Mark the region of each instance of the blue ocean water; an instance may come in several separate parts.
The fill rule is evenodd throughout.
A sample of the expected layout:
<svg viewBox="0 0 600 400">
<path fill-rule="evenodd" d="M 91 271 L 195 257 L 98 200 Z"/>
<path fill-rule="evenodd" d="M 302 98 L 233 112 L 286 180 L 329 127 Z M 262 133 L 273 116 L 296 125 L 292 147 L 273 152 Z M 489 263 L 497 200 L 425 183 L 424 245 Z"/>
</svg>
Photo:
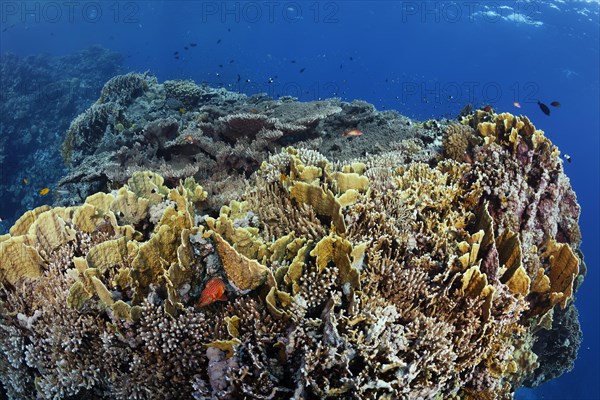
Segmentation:
<svg viewBox="0 0 600 400">
<path fill-rule="evenodd" d="M 123 55 L 123 71 L 149 71 L 161 81 L 168 79 L 190 79 L 250 94 L 265 92 L 274 97 L 289 95 L 305 100 L 340 96 L 343 100 L 364 99 L 380 109 L 393 109 L 415 119 L 454 117 L 465 104 L 492 105 L 496 110 L 526 115 L 573 161 L 564 165 L 582 207 L 580 222 L 588 274 L 576 297 L 584 338 L 574 370 L 536 389 L 517 391 L 516 399 L 600 399 L 599 263 L 600 114 L 599 1 L 483 1 L 79 1 L 1 1 L 0 6 L 0 53 L 10 52 L 23 56 L 47 53 L 52 56 L 66 56 L 97 44 Z M 547 103 L 558 101 L 562 104 L 547 116 L 537 107 L 538 100 Z M 19 172 L 3 166 L 2 176 L 20 179 Z"/>
</svg>

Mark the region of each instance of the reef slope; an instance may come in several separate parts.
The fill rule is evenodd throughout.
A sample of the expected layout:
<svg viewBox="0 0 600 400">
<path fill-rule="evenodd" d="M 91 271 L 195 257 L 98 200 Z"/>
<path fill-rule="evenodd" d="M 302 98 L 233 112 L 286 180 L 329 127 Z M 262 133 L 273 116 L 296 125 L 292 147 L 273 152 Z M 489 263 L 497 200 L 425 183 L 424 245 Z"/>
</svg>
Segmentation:
<svg viewBox="0 0 600 400">
<path fill-rule="evenodd" d="M 67 188 L 99 189 L 76 205 L 37 208 L 23 215 L 0 241 L 0 379 L 9 398 L 205 398 L 508 399 L 519 386 L 539 384 L 571 368 L 581 339 L 573 295 L 585 275 L 578 223 L 580 210 L 556 148 L 526 117 L 478 110 L 453 123 L 432 121 L 418 125 L 394 113 L 378 113 L 364 103 L 344 103 L 337 100 L 310 103 L 245 97 L 183 82 L 157 83 L 149 76 L 127 75 L 112 79 L 96 104 L 72 123 L 63 150 L 71 172 L 63 181 Z M 345 128 L 360 128 L 366 134 L 351 140 L 340 135 Z M 225 294 L 213 296 L 210 282 L 218 282 Z M 383 138 L 394 144 L 367 152 Z M 163 107 L 177 99 L 170 114 Z"/>
</svg>

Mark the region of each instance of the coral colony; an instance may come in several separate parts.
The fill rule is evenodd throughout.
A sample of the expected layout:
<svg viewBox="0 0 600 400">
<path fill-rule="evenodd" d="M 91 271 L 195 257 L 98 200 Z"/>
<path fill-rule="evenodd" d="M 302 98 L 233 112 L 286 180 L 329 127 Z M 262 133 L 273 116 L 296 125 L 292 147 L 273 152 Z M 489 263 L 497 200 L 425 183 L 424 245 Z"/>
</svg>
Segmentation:
<svg viewBox="0 0 600 400">
<path fill-rule="evenodd" d="M 76 202 L 39 207 L 26 212 L 0 240 L 0 379 L 9 398 L 214 399 L 509 399 L 518 387 L 538 385 L 572 368 L 581 337 L 573 296 L 585 274 L 578 223 L 580 208 L 563 169 L 559 151 L 526 117 L 481 110 L 463 113 L 460 123 L 429 121 L 418 125 L 393 112 L 377 112 L 369 103 L 328 100 L 303 104 L 290 98 L 249 97 L 184 81 L 158 82 L 151 76 L 131 74 L 114 78 L 106 84 L 98 101 L 72 122 L 62 148 L 69 172 L 61 182 Z M 343 136 L 353 129 L 365 133 L 356 137 Z"/>
</svg>

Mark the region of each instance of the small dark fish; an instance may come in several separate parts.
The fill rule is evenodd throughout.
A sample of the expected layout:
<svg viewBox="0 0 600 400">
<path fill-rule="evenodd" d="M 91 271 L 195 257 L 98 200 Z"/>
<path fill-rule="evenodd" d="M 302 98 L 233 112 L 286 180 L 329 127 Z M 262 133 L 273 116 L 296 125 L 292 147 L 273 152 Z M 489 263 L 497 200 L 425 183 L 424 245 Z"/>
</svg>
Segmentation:
<svg viewBox="0 0 600 400">
<path fill-rule="evenodd" d="M 186 50 L 190 49 L 186 46 L 183 48 Z"/>
<path fill-rule="evenodd" d="M 190 43 L 189 46 L 192 47 L 197 47 L 197 43 Z"/>
<path fill-rule="evenodd" d="M 559 103 L 561 102 L 555 101 L 551 102 L 550 105 L 552 105 L 554 107 L 560 107 L 561 104 Z"/>
<path fill-rule="evenodd" d="M 232 59 L 228 62 L 231 64 L 235 62 L 235 61 L 236 60 Z"/>
<path fill-rule="evenodd" d="M 563 156 L 564 159 L 569 163 L 573 162 L 572 161 L 572 160 L 571 156 L 565 153 Z"/>
<path fill-rule="evenodd" d="M 340 64 L 340 67 L 338 68 L 343 69 L 343 64 Z"/>
<path fill-rule="evenodd" d="M 353 57 L 351 55 L 349 58 L 350 61 L 353 61 Z"/>
<path fill-rule="evenodd" d="M 296 60 L 292 60 L 289 62 L 293 63 L 296 63 Z"/>
<path fill-rule="evenodd" d="M 173 57 L 178 60 L 181 58 L 178 56 Z"/>
<path fill-rule="evenodd" d="M 246 83 L 250 83 L 252 81 L 250 79 L 246 79 L 245 81 Z"/>
<path fill-rule="evenodd" d="M 273 83 L 274 82 L 273 78 L 269 77 L 268 79 L 268 83 Z"/>
<path fill-rule="evenodd" d="M 222 40 L 220 39 L 218 39 L 217 42 L 217 44 L 220 44 Z"/>
<path fill-rule="evenodd" d="M 240 82 L 241 78 L 239 74 L 237 74 L 237 82 Z"/>
<path fill-rule="evenodd" d="M 302 73 L 304 72 L 306 68 L 301 68 L 299 72 Z"/>
<path fill-rule="evenodd" d="M 231 32 L 231 28 L 228 28 L 227 31 L 230 32 Z"/>
<path fill-rule="evenodd" d="M 176 51 L 172 54 L 177 55 L 180 53 L 177 51 Z"/>
<path fill-rule="evenodd" d="M 548 116 L 550 115 L 550 110 L 547 105 L 546 105 L 538 100 L 537 104 L 538 104 L 542 112 Z"/>
<path fill-rule="evenodd" d="M 223 68 L 223 64 L 219 64 L 219 67 L 222 68 Z"/>
</svg>

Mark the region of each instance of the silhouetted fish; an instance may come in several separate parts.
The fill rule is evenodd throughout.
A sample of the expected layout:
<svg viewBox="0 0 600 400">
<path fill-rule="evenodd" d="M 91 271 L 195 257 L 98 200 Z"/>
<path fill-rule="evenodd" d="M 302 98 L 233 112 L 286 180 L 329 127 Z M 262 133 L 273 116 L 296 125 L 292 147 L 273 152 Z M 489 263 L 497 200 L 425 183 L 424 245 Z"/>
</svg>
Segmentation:
<svg viewBox="0 0 600 400">
<path fill-rule="evenodd" d="M 236 60 L 232 59 L 228 62 L 231 64 L 235 62 L 235 61 Z"/>
<path fill-rule="evenodd" d="M 184 49 L 186 50 L 190 49 L 186 46 L 184 46 Z"/>
<path fill-rule="evenodd" d="M 340 64 L 340 67 L 338 68 L 343 69 L 343 64 Z"/>
<path fill-rule="evenodd" d="M 220 39 L 218 39 L 217 42 L 217 44 L 220 44 L 222 40 Z"/>
<path fill-rule="evenodd" d="M 292 60 L 289 62 L 293 63 L 296 63 L 296 60 Z"/>
<path fill-rule="evenodd" d="M 241 77 L 238 73 L 237 75 L 237 82 L 240 82 L 241 78 Z"/>
<path fill-rule="evenodd" d="M 222 68 L 223 68 L 223 64 L 219 64 L 219 67 Z"/>
<path fill-rule="evenodd" d="M 549 116 L 550 114 L 550 110 L 547 105 L 546 105 L 538 100 L 537 104 L 538 104 L 543 113 Z"/>
<path fill-rule="evenodd" d="M 561 104 L 559 103 L 561 102 L 555 101 L 551 102 L 550 105 L 552 105 L 554 107 L 560 107 Z"/>
<path fill-rule="evenodd" d="M 349 58 L 350 61 L 353 61 L 353 57 L 351 55 Z"/>
<path fill-rule="evenodd" d="M 197 43 L 190 43 L 189 46 L 192 47 L 196 47 L 197 45 Z"/>
<path fill-rule="evenodd" d="M 301 68 L 299 72 L 302 73 L 304 72 L 306 68 Z"/>
<path fill-rule="evenodd" d="M 172 54 L 177 55 L 180 53 L 177 51 L 176 51 Z"/>
</svg>

